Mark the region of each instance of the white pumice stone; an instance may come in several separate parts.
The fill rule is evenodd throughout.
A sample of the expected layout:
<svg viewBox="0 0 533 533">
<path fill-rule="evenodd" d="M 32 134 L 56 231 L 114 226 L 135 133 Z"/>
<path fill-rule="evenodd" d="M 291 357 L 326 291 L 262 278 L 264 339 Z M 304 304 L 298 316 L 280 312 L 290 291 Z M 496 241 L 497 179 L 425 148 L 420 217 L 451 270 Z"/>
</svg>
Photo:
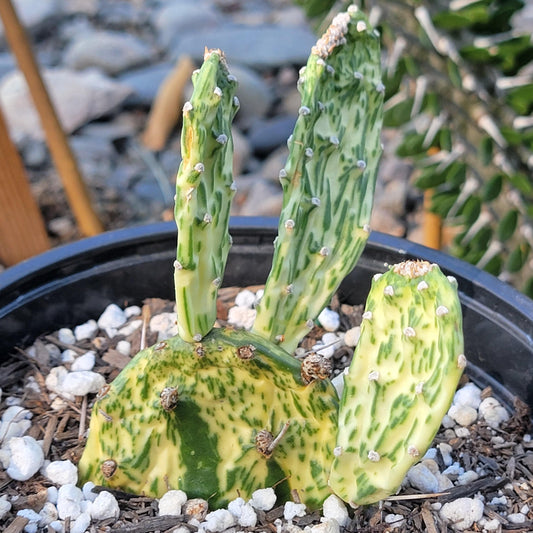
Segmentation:
<svg viewBox="0 0 533 533">
<path fill-rule="evenodd" d="M 234 516 L 226 509 L 218 509 L 207 514 L 205 520 L 202 524 L 203 528 L 204 529 L 214 533 L 223 531 L 236 525 L 236 520 Z"/>
<path fill-rule="evenodd" d="M 115 304 L 111 304 L 107 306 L 107 307 L 99 318 L 97 322 L 99 328 L 106 331 L 107 335 L 112 338 L 116 335 L 119 328 L 124 325 L 127 320 L 127 318 L 124 312 L 120 307 Z"/>
<path fill-rule="evenodd" d="M 51 486 L 47 488 L 47 501 L 54 504 L 54 505 L 57 504 L 58 494 L 58 488 L 54 486 Z"/>
<path fill-rule="evenodd" d="M 479 414 L 487 423 L 492 428 L 498 429 L 501 423 L 509 419 L 509 415 L 504 407 L 500 403 L 500 402 L 493 397 L 487 397 L 479 404 Z"/>
<path fill-rule="evenodd" d="M 361 329 L 360 326 L 356 326 L 346 331 L 346 332 L 344 336 L 344 343 L 349 347 L 355 347 L 359 341 Z"/>
<path fill-rule="evenodd" d="M 70 394 L 74 396 L 83 396 L 90 393 L 97 393 L 105 384 L 105 378 L 100 374 L 95 372 L 82 370 L 83 371 L 71 372 L 66 375 L 60 386 L 60 392 Z"/>
<path fill-rule="evenodd" d="M 318 321 L 325 330 L 328 331 L 333 332 L 339 329 L 340 325 L 340 318 L 338 313 L 326 307 L 320 313 L 317 318 Z"/>
<path fill-rule="evenodd" d="M 60 393 L 63 381 L 68 374 L 68 370 L 63 366 L 52 367 L 45 379 L 45 384 L 48 389 L 53 392 Z"/>
<path fill-rule="evenodd" d="M 441 425 L 445 428 L 447 429 L 452 428 L 456 425 L 455 421 L 447 414 L 445 414 L 442 420 Z"/>
<path fill-rule="evenodd" d="M 464 469 L 460 464 L 459 462 L 453 462 L 453 463 L 444 470 L 443 470 L 442 474 L 447 476 L 450 475 L 455 476 L 459 476 L 465 473 Z"/>
<path fill-rule="evenodd" d="M 228 312 L 228 323 L 238 328 L 249 330 L 251 329 L 255 320 L 256 314 L 256 310 L 245 307 L 239 306 L 235 306 L 230 308 Z"/>
<path fill-rule="evenodd" d="M 138 316 L 141 315 L 142 310 L 139 306 L 135 305 L 131 306 L 129 306 L 124 309 L 124 314 L 126 318 L 130 318 L 134 316 Z"/>
<path fill-rule="evenodd" d="M 504 495 L 501 496 L 493 497 L 489 503 L 492 505 L 507 505 L 507 497 Z"/>
<path fill-rule="evenodd" d="M 462 405 L 471 407 L 477 410 L 481 402 L 481 389 L 473 383 L 470 382 L 465 385 L 456 391 L 455 396 L 454 394 L 453 404 L 458 405 Z"/>
<path fill-rule="evenodd" d="M 479 499 L 467 498 L 460 498 L 444 504 L 439 513 L 442 519 L 446 522 L 452 524 L 454 529 L 458 531 L 463 531 L 471 528 L 474 523 L 479 521 L 483 517 L 484 505 Z"/>
<path fill-rule="evenodd" d="M 236 295 L 235 300 L 235 306 L 251 308 L 255 305 L 256 295 L 251 291 L 246 289 L 241 291 Z"/>
<path fill-rule="evenodd" d="M 89 351 L 82 355 L 81 355 L 75 359 L 71 366 L 71 371 L 90 371 L 94 368 L 96 356 L 96 353 L 93 351 Z"/>
<path fill-rule="evenodd" d="M 187 496 L 185 492 L 181 490 L 169 490 L 160 498 L 159 503 L 159 508 L 158 515 L 161 516 L 165 515 L 178 516 L 182 514 L 182 506 L 187 502 Z"/>
<path fill-rule="evenodd" d="M 254 509 L 250 503 L 245 503 L 242 509 L 241 515 L 238 519 L 238 524 L 242 527 L 255 527 L 257 523 L 257 515 Z"/>
<path fill-rule="evenodd" d="M 76 338 L 72 329 L 68 328 L 60 328 L 58 331 L 58 338 L 60 342 L 67 344 L 73 344 L 76 342 Z"/>
<path fill-rule="evenodd" d="M 33 437 L 27 436 L 11 438 L 8 442 L 6 447 L 10 453 L 10 457 L 9 464 L 6 470 L 7 474 L 13 479 L 20 481 L 25 481 L 31 478 L 42 466 L 44 462 L 44 454 L 42 449 L 38 442 Z"/>
<path fill-rule="evenodd" d="M 35 533 L 37 530 L 39 522 L 41 517 L 38 513 L 31 509 L 22 509 L 17 512 L 17 516 L 25 518 L 30 522 L 23 528 L 26 533 Z"/>
<path fill-rule="evenodd" d="M 83 485 L 82 490 L 83 495 L 85 499 L 86 500 L 92 502 L 96 499 L 98 493 L 92 491 L 95 486 L 94 482 L 88 481 Z"/>
<path fill-rule="evenodd" d="M 285 520 L 289 521 L 297 517 L 305 516 L 306 512 L 306 508 L 305 504 L 292 502 L 293 501 L 287 501 L 284 505 L 284 516 Z"/>
<path fill-rule="evenodd" d="M 103 520 L 113 518 L 118 518 L 120 511 L 118 503 L 114 495 L 107 491 L 102 491 L 97 495 L 90 508 L 90 514 L 93 520 Z"/>
<path fill-rule="evenodd" d="M 46 465 L 43 470 L 44 476 L 53 483 L 57 485 L 76 484 L 78 480 L 78 471 L 76 466 L 69 460 L 62 461 L 53 461 Z"/>
<path fill-rule="evenodd" d="M 32 413 L 28 410 L 18 405 L 12 405 L 5 410 L 2 416 L 0 427 L 0 442 L 6 442 L 13 437 L 21 437 L 24 433 L 31 425 L 30 419 L 33 417 Z"/>
<path fill-rule="evenodd" d="M 91 518 L 90 514 L 86 512 L 82 512 L 75 520 L 73 524 L 72 522 L 70 528 L 70 533 L 85 533 L 89 527 L 91 522 Z"/>
<path fill-rule="evenodd" d="M 323 503 L 323 517 L 327 519 L 332 519 L 336 520 L 338 524 L 342 527 L 346 526 L 349 520 L 349 516 L 348 511 L 343 501 L 335 495 L 332 494 L 325 499 Z"/>
<path fill-rule="evenodd" d="M 78 355 L 75 351 L 71 349 L 67 349 L 62 352 L 61 357 L 61 362 L 64 363 L 73 363 Z"/>
<path fill-rule="evenodd" d="M 340 399 L 342 396 L 343 391 L 344 387 L 344 375 L 345 374 L 341 373 L 331 379 L 331 382 L 335 388 Z"/>
<path fill-rule="evenodd" d="M 482 518 L 478 523 L 484 529 L 482 530 L 488 533 L 494 531 L 499 531 L 501 527 L 501 522 L 497 519 L 495 518 L 490 520 Z"/>
<path fill-rule="evenodd" d="M 74 332 L 77 341 L 83 341 L 81 340 L 91 339 L 96 333 L 98 329 L 98 323 L 94 320 L 90 320 L 86 322 L 75 327 Z"/>
<path fill-rule="evenodd" d="M 176 322 L 176 317 L 175 313 L 160 313 L 152 317 L 149 324 L 150 330 L 158 333 L 158 342 L 165 340 L 177 334 L 178 330 Z"/>
<path fill-rule="evenodd" d="M 324 345 L 331 345 L 335 350 L 341 347 L 343 343 L 343 339 L 338 335 L 335 333 L 331 332 L 327 332 L 322 336 L 321 341 Z"/>
<path fill-rule="evenodd" d="M 127 336 L 131 335 L 131 334 L 142 326 L 142 320 L 140 319 L 135 319 L 137 320 L 133 320 L 118 330 L 118 334 L 125 336 Z"/>
<path fill-rule="evenodd" d="M 422 459 L 422 460 L 427 459 L 435 460 L 437 456 L 438 451 L 437 449 L 432 447 L 427 450 Z"/>
<path fill-rule="evenodd" d="M 238 523 L 241 527 L 254 527 L 257 523 L 257 515 L 254 509 L 251 504 L 247 502 L 242 498 L 239 497 L 232 501 L 228 505 L 228 509 L 236 519 Z"/>
<path fill-rule="evenodd" d="M 465 486 L 479 479 L 479 474 L 476 472 L 472 470 L 468 470 L 458 476 L 457 481 L 458 485 L 462 485 Z"/>
<path fill-rule="evenodd" d="M 255 307 L 260 303 L 264 294 L 264 289 L 260 289 L 256 292 L 255 297 L 255 298 L 254 307 Z"/>
<path fill-rule="evenodd" d="M 12 506 L 11 502 L 7 500 L 7 495 L 4 495 L 0 497 L 0 520 L 2 520 L 7 513 L 11 510 Z"/>
<path fill-rule="evenodd" d="M 39 512 L 40 519 L 39 524 L 41 527 L 49 525 L 52 522 L 58 519 L 58 512 L 56 506 L 52 503 L 47 501 L 43 506 Z"/>
<path fill-rule="evenodd" d="M 441 454 L 445 466 L 450 466 L 453 462 L 452 454 L 453 448 L 447 443 L 444 442 L 437 445 L 437 447 Z"/>
<path fill-rule="evenodd" d="M 465 427 L 470 425 L 474 423 L 477 419 L 478 414 L 477 410 L 471 407 L 463 405 L 452 405 L 447 414 L 461 426 Z"/>
<path fill-rule="evenodd" d="M 324 358 L 329 359 L 332 357 L 335 351 L 335 347 L 331 345 L 325 345 L 322 343 L 318 343 L 314 345 L 313 345 L 312 349 L 317 353 L 324 357 Z"/>
<path fill-rule="evenodd" d="M 469 429 L 466 427 L 458 427 L 456 428 L 455 429 L 455 433 L 458 438 L 466 438 L 470 437 L 471 433 Z"/>
<path fill-rule="evenodd" d="M 80 488 L 79 488 L 73 484 L 68 484 L 60 487 L 58 491 L 57 507 L 59 519 L 63 520 L 69 517 L 71 520 L 75 520 L 81 513 L 81 503 L 83 500 L 83 494 Z"/>
<path fill-rule="evenodd" d="M 276 502 L 276 496 L 274 490 L 271 488 L 265 488 L 263 489 L 259 489 L 253 492 L 250 502 L 253 507 L 258 510 L 267 511 L 271 510 L 274 506 Z"/>
<path fill-rule="evenodd" d="M 310 526 L 312 527 L 307 526 L 303 531 L 313 533 L 340 533 L 340 527 L 337 521 L 333 519 L 322 518 L 321 523 Z M 291 527 L 295 528 L 298 527 L 294 525 Z"/>
<path fill-rule="evenodd" d="M 117 351 L 123 355 L 128 356 L 132 355 L 131 354 L 131 343 L 125 340 L 121 340 L 117 343 L 116 347 Z"/>
<path fill-rule="evenodd" d="M 405 519 L 402 515 L 398 514 L 396 514 L 390 513 L 392 514 L 387 514 L 384 519 L 385 523 L 392 525 L 395 528 L 400 528 L 404 525 L 405 521 Z"/>
<path fill-rule="evenodd" d="M 428 464 L 430 460 L 423 460 L 422 462 L 418 463 L 411 467 L 407 473 L 407 479 L 412 487 L 417 489 L 425 493 L 436 493 L 439 489 L 439 481 L 434 472 L 429 468 Z"/>
</svg>

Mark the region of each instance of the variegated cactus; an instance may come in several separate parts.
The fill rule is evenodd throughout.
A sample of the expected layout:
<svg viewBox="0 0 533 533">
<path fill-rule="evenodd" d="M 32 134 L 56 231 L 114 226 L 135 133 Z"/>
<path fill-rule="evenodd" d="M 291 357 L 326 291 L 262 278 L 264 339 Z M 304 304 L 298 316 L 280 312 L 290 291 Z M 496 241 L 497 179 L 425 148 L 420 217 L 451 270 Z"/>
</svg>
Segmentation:
<svg viewBox="0 0 533 533">
<path fill-rule="evenodd" d="M 289 155 L 286 166 L 280 173 L 284 196 L 273 263 L 254 326 L 255 332 L 278 343 L 288 351 L 292 351 L 313 326 L 313 320 L 328 303 L 344 277 L 351 271 L 361 254 L 369 235 L 369 226 L 378 164 L 382 149 L 380 136 L 384 87 L 381 81 L 379 36 L 370 26 L 365 16 L 353 6 L 345 13 L 337 15 L 328 30 L 313 48 L 306 67 L 302 70 L 299 85 L 302 102 L 294 132 L 289 141 Z"/>
<path fill-rule="evenodd" d="M 461 318 L 456 292 L 435 266 L 400 265 L 375 282 L 369 300 L 360 344 L 349 371 L 340 407 L 336 390 L 328 379 L 331 363 L 313 352 L 301 362 L 289 355 L 358 258 L 366 242 L 380 146 L 383 87 L 380 80 L 379 39 L 362 13 L 353 7 L 338 17 L 313 49 L 300 83 L 302 105 L 290 146 L 289 160 L 281 173 L 284 202 L 274 260 L 254 332 L 214 329 L 217 289 L 221 282 L 230 242 L 228 231 L 229 206 L 233 194 L 231 120 L 237 108 L 234 92 L 235 84 L 220 50 L 207 51 L 202 68 L 195 74 L 193 98 L 185 104 L 182 138 L 183 160 L 177 178 L 176 219 L 179 230 L 175 278 L 179 335 L 141 351 L 95 401 L 86 449 L 80 462 L 80 480 L 156 497 L 171 489 L 182 489 L 191 497 L 203 497 L 216 507 L 239 495 L 246 498 L 257 488 L 276 484 L 279 495 L 286 499 L 293 490 L 311 508 L 319 507 L 332 490 L 351 503 L 369 503 L 394 491 L 407 467 L 428 444 L 453 393 L 461 368 Z"/>
<path fill-rule="evenodd" d="M 400 485 L 408 469 L 424 455 L 439 427 L 442 419 L 449 407 L 466 362 L 463 351 L 462 318 L 456 280 L 445 276 L 436 265 L 423 261 L 407 261 L 394 266 L 386 273 L 375 277 L 367 300 L 360 337 L 352 363 L 344 379 L 345 383 L 339 413 L 339 426 L 335 455 L 330 477 L 330 485 L 333 491 L 346 501 L 358 504 L 372 503 L 394 493 Z"/>
<path fill-rule="evenodd" d="M 219 50 L 206 50 L 203 67 L 193 74 L 194 91 L 191 100 L 185 103 L 183 110 L 182 161 L 176 179 L 175 216 L 179 235 L 175 268 L 175 285 L 179 335 L 188 342 L 199 341 L 211 330 L 216 318 L 216 299 L 222 279 L 231 240 L 228 230 L 230 204 L 235 191 L 232 169 L 233 147 L 231 124 L 240 103 L 235 95 L 236 79 L 229 73 L 223 53 Z"/>
</svg>

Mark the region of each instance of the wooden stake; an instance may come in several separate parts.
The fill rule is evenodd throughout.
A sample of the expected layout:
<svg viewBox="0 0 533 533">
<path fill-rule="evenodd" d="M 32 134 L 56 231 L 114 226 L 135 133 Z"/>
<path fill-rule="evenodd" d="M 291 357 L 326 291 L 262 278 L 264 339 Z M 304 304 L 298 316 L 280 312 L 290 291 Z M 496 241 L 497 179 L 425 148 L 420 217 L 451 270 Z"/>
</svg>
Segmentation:
<svg viewBox="0 0 533 533">
<path fill-rule="evenodd" d="M 428 189 L 424 194 L 423 215 L 423 244 L 431 248 L 439 250 L 442 244 L 442 221 L 440 216 L 430 211 L 433 191 Z"/>
<path fill-rule="evenodd" d="M 145 147 L 153 151 L 159 151 L 163 149 L 166 143 L 168 136 L 172 129 L 178 122 L 181 116 L 182 110 L 184 89 L 194 69 L 194 64 L 189 56 L 182 56 L 173 69 L 167 76 L 160 86 L 149 115 L 146 128 L 142 135 L 142 142 Z"/>
<path fill-rule="evenodd" d="M 103 231 L 103 227 L 91 204 L 88 192 L 75 159 L 62 128 L 41 76 L 24 28 L 20 22 L 13 6 L 11 0 L 0 0 L 0 17 L 3 23 L 5 37 L 12 51 L 16 58 L 20 69 L 24 75 L 31 95 L 40 118 L 50 152 L 56 168 L 61 179 L 70 206 L 82 234 L 87 236 L 97 234 Z"/>
<path fill-rule="evenodd" d="M 3 115 L 0 109 L 0 262 L 7 266 L 11 266 L 23 260 L 47 250 L 50 246 L 44 222 L 40 211 L 32 193 L 20 155 L 11 140 Z"/>
</svg>

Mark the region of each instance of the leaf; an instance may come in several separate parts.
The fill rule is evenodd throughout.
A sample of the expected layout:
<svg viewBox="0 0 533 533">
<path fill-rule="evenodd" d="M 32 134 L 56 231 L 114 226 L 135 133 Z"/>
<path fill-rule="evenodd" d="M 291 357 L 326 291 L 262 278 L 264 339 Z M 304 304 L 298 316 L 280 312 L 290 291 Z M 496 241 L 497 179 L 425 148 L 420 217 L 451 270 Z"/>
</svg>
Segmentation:
<svg viewBox="0 0 533 533">
<path fill-rule="evenodd" d="M 513 186 L 517 189 L 522 193 L 528 196 L 533 194 L 533 184 L 530 178 L 524 174 L 518 173 L 508 177 Z"/>
<path fill-rule="evenodd" d="M 383 125 L 385 127 L 397 127 L 401 126 L 410 120 L 411 111 L 413 103 L 413 98 L 408 98 L 393 107 L 388 109 L 384 114 Z"/>
<path fill-rule="evenodd" d="M 432 18 L 435 25 L 440 27 L 449 31 L 457 30 L 470 27 L 478 23 L 487 23 L 490 19 L 488 7 L 484 5 L 482 1 L 457 11 L 443 12 L 437 14 Z"/>
<path fill-rule="evenodd" d="M 517 227 L 519 218 L 519 212 L 516 210 L 512 210 L 507 213 L 504 216 L 501 220 L 498 225 L 498 237 L 500 241 L 504 242 L 511 238 Z"/>
<path fill-rule="evenodd" d="M 459 189 L 452 190 L 440 191 L 435 191 L 432 196 L 432 200 L 431 211 L 437 214 L 443 218 L 445 218 L 452 207 L 455 203 L 458 197 L 459 193 Z"/>
<path fill-rule="evenodd" d="M 467 167 L 465 163 L 459 161 L 455 161 L 447 167 L 445 173 L 445 177 L 446 183 L 454 187 L 458 187 L 463 185 L 466 179 L 466 175 Z"/>
<path fill-rule="evenodd" d="M 503 186 L 504 178 L 502 174 L 496 174 L 485 184 L 482 193 L 483 200 L 486 202 L 489 202 L 497 198 L 500 194 L 502 190 Z"/>
<path fill-rule="evenodd" d="M 425 135 L 412 132 L 405 135 L 403 142 L 399 145 L 396 151 L 397 155 L 401 157 L 406 157 L 419 155 L 424 153 L 425 155 L 426 150 L 423 146 Z"/>
<path fill-rule="evenodd" d="M 507 99 L 508 102 L 516 112 L 520 115 L 526 115 L 530 114 L 533 110 L 533 84 L 528 84 L 512 90 L 508 92 Z"/>
<path fill-rule="evenodd" d="M 419 178 L 415 181 L 415 186 L 421 189 L 425 190 L 429 189 L 434 188 L 445 183 L 445 176 L 443 173 L 439 173 L 435 171 L 436 165 L 432 165 L 432 166 L 425 169 L 424 170 Z"/>
<path fill-rule="evenodd" d="M 523 268 L 527 261 L 530 253 L 531 249 L 528 243 L 523 242 L 514 248 L 510 253 L 507 259 L 506 268 L 509 272 L 514 273 L 519 272 Z"/>
<path fill-rule="evenodd" d="M 497 254 L 489 260 L 483 268 L 483 270 L 495 276 L 497 276 L 502 272 L 505 261 L 501 254 Z"/>
<path fill-rule="evenodd" d="M 460 210 L 459 214 L 463 217 L 463 221 L 467 226 L 471 226 L 475 222 L 479 216 L 481 212 L 482 202 L 480 197 L 476 195 L 471 195 L 465 202 Z"/>
<path fill-rule="evenodd" d="M 452 137 L 451 130 L 448 128 L 442 127 L 439 133 L 439 145 L 441 149 L 442 150 L 451 151 L 452 149 Z"/>
<path fill-rule="evenodd" d="M 493 140 L 488 136 L 484 136 L 481 140 L 478 152 L 479 153 L 479 157 L 483 165 L 488 165 L 491 163 L 493 156 Z"/>
</svg>

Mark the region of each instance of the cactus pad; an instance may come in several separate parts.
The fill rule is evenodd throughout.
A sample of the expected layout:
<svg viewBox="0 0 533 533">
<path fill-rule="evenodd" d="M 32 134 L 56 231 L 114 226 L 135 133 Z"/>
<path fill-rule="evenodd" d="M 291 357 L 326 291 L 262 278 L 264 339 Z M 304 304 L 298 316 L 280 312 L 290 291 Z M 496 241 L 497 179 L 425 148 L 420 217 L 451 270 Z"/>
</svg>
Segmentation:
<svg viewBox="0 0 533 533">
<path fill-rule="evenodd" d="M 375 277 L 367 300 L 359 342 L 347 374 L 339 414 L 339 425 L 335 455 L 330 477 L 330 486 L 338 496 L 353 504 L 366 504 L 375 502 L 397 491 L 409 467 L 422 458 L 438 429 L 444 415 L 449 407 L 466 362 L 463 352 L 462 318 L 455 280 L 447 278 L 436 265 L 425 262 L 408 261 L 392 267 L 387 273 Z"/>
<path fill-rule="evenodd" d="M 213 326 L 216 316 L 216 300 L 218 289 L 221 283 L 231 240 L 228 230 L 230 206 L 235 190 L 232 171 L 233 145 L 231 131 L 231 123 L 238 108 L 238 101 L 235 97 L 236 79 L 229 73 L 223 53 L 219 50 L 206 50 L 203 66 L 193 74 L 194 91 L 190 101 L 185 103 L 183 110 L 182 153 L 183 160 L 178 171 L 176 183 L 175 216 L 178 229 L 177 259 L 175 263 L 175 285 L 178 320 L 178 330 L 181 337 L 188 342 L 199 341 Z"/>
<path fill-rule="evenodd" d="M 299 82 L 302 104 L 293 134 L 289 141 L 289 156 L 285 167 L 280 173 L 284 199 L 272 267 L 254 326 L 254 332 L 277 342 L 290 353 L 309 331 L 315 318 L 327 304 L 343 279 L 356 263 L 368 239 L 370 218 L 378 163 L 382 150 L 380 137 L 384 86 L 381 81 L 379 37 L 369 24 L 365 16 L 354 5 L 347 12 L 337 15 L 328 30 L 313 48 Z"/>
<path fill-rule="evenodd" d="M 284 497 L 289 498 L 288 490 L 296 489 L 302 501 L 312 508 L 318 507 L 329 493 L 327 479 L 334 449 L 338 406 L 336 393 L 329 380 L 316 380 L 306 386 L 302 380 L 300 363 L 277 347 L 247 332 L 214 329 L 199 344 L 186 343 L 178 337 L 171 338 L 139 353 L 112 384 L 102 392 L 94 407 L 86 449 L 79 465 L 81 478 L 107 487 L 158 497 L 170 489 L 182 489 L 190 496 L 208 499 L 212 508 L 222 505 L 238 496 L 248 498 L 255 489 L 277 485 Z"/>
</svg>

